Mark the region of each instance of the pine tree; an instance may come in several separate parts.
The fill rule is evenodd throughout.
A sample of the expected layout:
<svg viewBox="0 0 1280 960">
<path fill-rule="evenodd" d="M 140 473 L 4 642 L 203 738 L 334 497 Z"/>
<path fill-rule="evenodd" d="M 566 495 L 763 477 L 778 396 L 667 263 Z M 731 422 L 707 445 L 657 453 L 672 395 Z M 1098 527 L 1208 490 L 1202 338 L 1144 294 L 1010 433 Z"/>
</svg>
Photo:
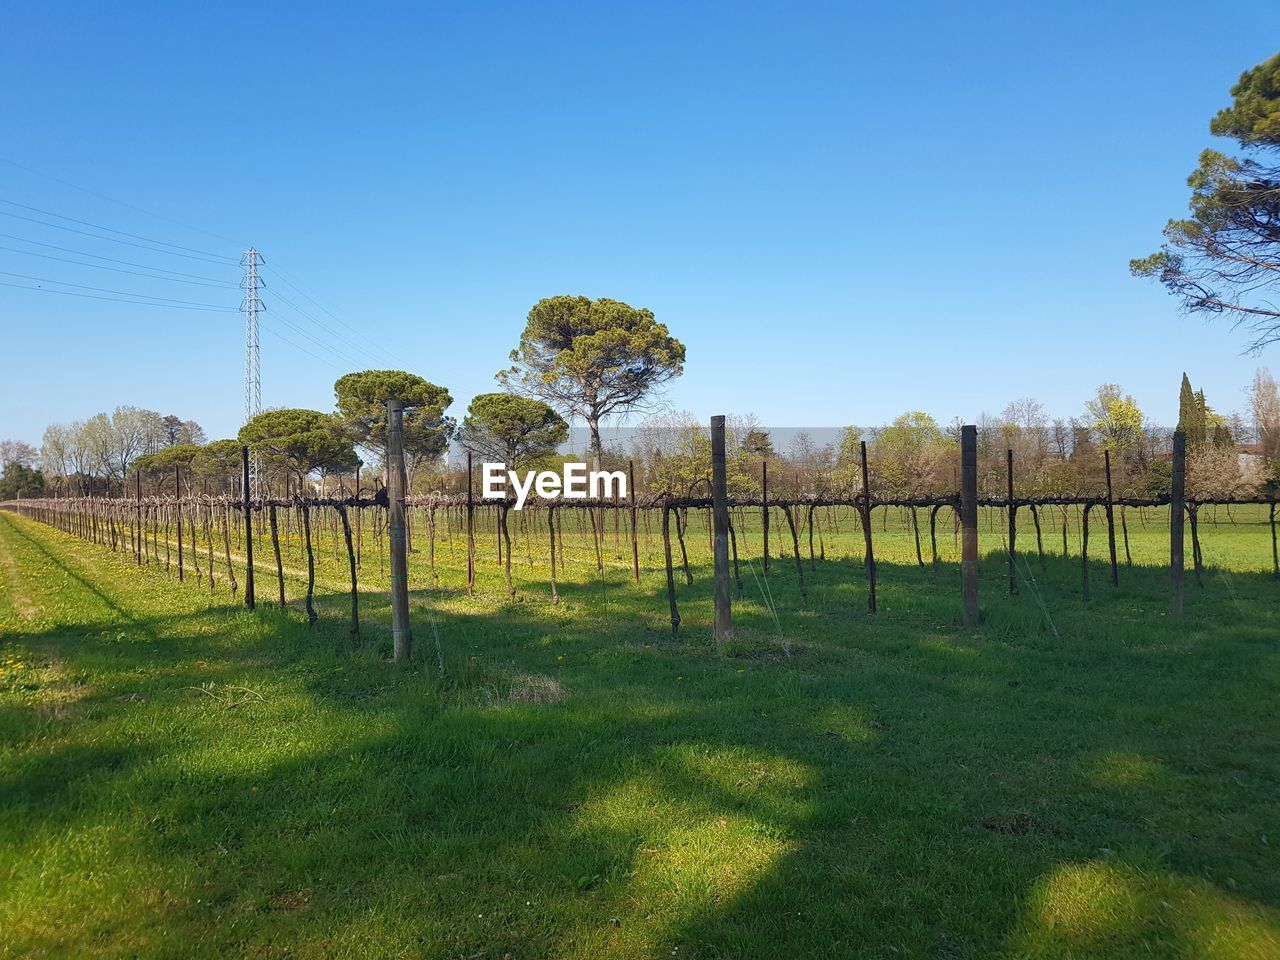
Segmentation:
<svg viewBox="0 0 1280 960">
<path fill-rule="evenodd" d="M 1280 289 L 1280 233 L 1276 229 L 1276 197 L 1280 182 L 1280 53 L 1245 73 L 1231 90 L 1232 102 L 1211 121 L 1210 133 L 1234 141 L 1229 153 L 1211 149 L 1201 152 L 1199 166 L 1187 180 L 1192 190 L 1189 218 L 1168 221 L 1164 231 L 1165 243 L 1155 254 L 1131 262 L 1134 274 L 1159 279 L 1187 311 L 1215 318 L 1225 317 L 1251 332 L 1256 350 L 1280 337 L 1280 307 L 1275 298 Z"/>
</svg>

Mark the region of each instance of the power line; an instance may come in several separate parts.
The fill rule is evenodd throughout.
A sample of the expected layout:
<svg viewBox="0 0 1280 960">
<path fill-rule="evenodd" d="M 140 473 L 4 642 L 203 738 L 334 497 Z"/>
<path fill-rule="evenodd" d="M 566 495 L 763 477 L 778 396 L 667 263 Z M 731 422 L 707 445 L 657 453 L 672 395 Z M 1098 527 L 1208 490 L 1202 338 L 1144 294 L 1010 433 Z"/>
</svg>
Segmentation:
<svg viewBox="0 0 1280 960">
<path fill-rule="evenodd" d="M 332 355 L 337 361 L 324 358 L 284 335 L 268 323 L 261 328 L 283 342 L 333 368 L 351 370 L 358 368 L 363 365 L 349 355 L 277 311 L 273 311 L 270 316 L 319 349 Z M 308 321 L 332 336 L 339 342 L 351 348 L 364 352 L 366 356 L 371 356 L 357 344 L 343 337 L 331 328 L 278 292 L 269 294 Z M 265 260 L 258 258 L 256 266 L 262 268 L 266 266 Z M 255 279 L 261 275 L 261 268 L 255 272 Z M 265 311 L 265 307 L 260 304 L 259 309 Z"/>
<path fill-rule="evenodd" d="M 8 211 L 0 210 L 0 214 L 16 219 L 97 239 L 146 250 L 150 252 L 182 257 L 196 261 L 221 265 L 226 265 L 226 261 L 222 259 L 212 259 L 207 257 L 154 248 L 155 247 L 94 233 L 17 214 Z"/>
<path fill-rule="evenodd" d="M 312 334 L 304 328 L 290 321 L 276 311 L 273 316 L 282 323 L 318 347 L 331 353 L 345 364 L 354 369 L 361 365 L 346 354 L 336 349 Z"/>
<path fill-rule="evenodd" d="M 379 343 L 371 338 L 357 327 L 347 322 L 327 308 L 295 283 L 290 281 L 289 275 L 276 266 L 271 269 L 283 282 L 332 319 L 358 336 L 379 350 L 383 349 Z"/>
<path fill-rule="evenodd" d="M 335 369 L 341 369 L 342 367 L 334 361 L 321 357 L 291 340 L 269 326 L 264 326 L 262 329 L 273 336 L 322 363 Z"/>
<path fill-rule="evenodd" d="M 232 311 L 234 308 L 154 296 L 79 284 L 4 271 L 0 271 L 0 275 L 14 277 L 40 283 L 48 283 L 131 298 L 137 301 L 147 300 L 152 301 L 165 301 L 156 305 L 174 304 Z M 29 289 L 45 289 L 39 287 Z"/>
<path fill-rule="evenodd" d="M 24 285 L 0 281 L 0 285 L 5 287 L 92 299 L 156 307 L 166 307 L 170 309 L 180 309 L 213 312 L 235 312 L 235 308 L 207 305 L 192 305 L 170 304 L 108 296 L 97 295 L 65 290 L 57 290 L 44 287 Z"/>
<path fill-rule="evenodd" d="M 2 202 L 33 212 L 89 227 L 167 249 L 156 250 L 151 247 L 136 243 L 127 244 L 156 253 L 170 253 L 174 251 L 186 251 L 182 255 L 195 259 L 206 258 L 203 262 L 232 261 L 231 257 L 130 233 L 1 198 Z M 1 162 L 136 212 L 218 239 L 234 243 L 238 242 L 231 238 L 126 202 L 5 157 L 0 157 Z M 169 274 L 205 284 L 221 286 L 225 282 L 214 279 L 116 259 L 17 236 L 0 233 L 0 236 L 76 255 L 156 272 Z M 277 268 L 273 268 L 276 275 L 290 288 L 325 314 L 379 351 L 385 351 L 380 344 L 343 319 L 290 279 L 290 275 Z M 340 333 L 282 295 L 275 293 L 277 299 L 345 345 L 378 363 L 384 362 L 365 347 Z M 289 324 L 294 329 L 349 363 L 351 359 L 344 356 L 297 326 Z M 125 243 L 112 237 L 103 237 L 83 231 L 73 230 L 82 235 L 111 242 Z M 47 223 L 31 218 L 18 218 L 57 229 L 72 230 L 66 226 Z M 38 255 L 33 252 L 0 247 L 29 255 Z M 91 267 L 96 265 L 64 260 L 69 263 Z M 394 359 L 385 353 L 381 354 L 394 363 Z M 45 255 L 49 259 L 64 259 Z M 6 213 L 14 218 L 19 215 Z M 166 279 L 160 276 L 151 279 Z"/>
<path fill-rule="evenodd" d="M 83 261 L 11 247 L 4 245 L 0 245 L 0 250 L 97 269 L 104 270 L 157 280 L 181 283 L 198 286 L 224 288 L 234 288 L 235 285 L 227 281 L 205 280 L 189 280 L 171 276 L 165 276 L 114 267 L 101 264 L 88 263 Z"/>
<path fill-rule="evenodd" d="M 343 336 L 286 298 L 277 291 L 272 293 L 275 299 L 285 304 L 302 316 L 330 334 L 336 339 L 370 359 L 375 363 L 381 363 L 382 360 L 359 344 Z"/>
<path fill-rule="evenodd" d="M 129 261 L 125 261 L 42 241 L 37 241 L 26 237 L 0 232 L 0 237 L 46 248 L 127 266 L 133 266 L 161 273 L 171 274 L 175 276 L 197 280 L 203 280 L 215 282 L 224 282 L 228 285 L 235 286 L 229 281 L 218 281 L 214 278 L 206 277 Z"/>
<path fill-rule="evenodd" d="M 245 256 L 247 270 L 245 278 L 241 285 L 247 292 L 239 310 L 246 313 L 246 357 L 257 352 L 250 342 L 254 336 L 253 329 L 257 327 L 258 313 L 266 313 L 266 307 L 257 295 L 256 291 L 265 287 L 260 278 L 260 269 L 266 262 L 255 249 L 251 248 Z M 352 358 L 279 313 L 274 311 L 273 316 L 280 322 L 319 348 L 330 353 L 344 364 L 353 367 L 360 366 Z M 303 348 L 267 327 L 268 331 L 275 333 L 281 339 L 299 349 Z M 250 391 L 249 382 L 253 375 L 246 372 L 246 391 Z M 248 307 L 252 307 L 252 320 L 248 315 Z M 247 359 L 246 366 L 247 372 L 251 361 Z M 299 309 L 286 300 L 293 309 Z M 303 350 L 312 356 L 316 354 Z M 304 317 L 314 320 L 304 313 Z"/>
<path fill-rule="evenodd" d="M 103 232 L 97 233 L 0 209 L 0 214 L 44 227 L 66 231 L 100 241 L 116 243 L 155 253 L 220 265 L 234 261 L 233 257 L 131 233 L 0 197 L 0 202 L 30 212 Z M 115 268 L 3 245 L 0 249 L 50 260 L 142 277 L 213 287 L 233 287 L 230 282 L 119 259 L 0 232 L 1 237 L 120 266 Z M 229 313 L 234 308 L 121 291 L 1 271 L 1 275 L 93 292 L 87 293 L 0 282 L 5 287 L 127 303 Z M 337 358 L 337 362 L 323 358 L 268 325 L 267 332 L 300 352 L 331 366 L 345 365 L 351 368 L 362 366 L 348 355 L 296 323 L 276 313 L 280 322 L 308 341 Z M 135 211 L 219 239 L 231 239 L 136 206 L 2 157 L 0 161 Z M 367 348 L 346 336 L 278 292 L 276 299 L 344 346 L 377 363 L 384 362 Z M 332 319 L 380 351 L 384 348 L 324 305 L 277 268 L 274 273 L 294 291 Z M 142 273 L 121 267 L 131 267 L 150 272 Z M 257 309 L 264 310 L 259 299 Z"/>
<path fill-rule="evenodd" d="M 210 252 L 134 234 L 38 208 L 0 197 L 1 202 L 32 212 L 53 217 L 133 239 L 145 241 L 149 243 L 211 258 L 235 262 L 235 258 L 228 257 L 222 254 Z"/>
<path fill-rule="evenodd" d="M 240 245 L 240 241 L 213 232 L 134 205 L 55 176 L 5 157 L 0 157 L 1 162 L 36 175 L 126 208 L 217 239 Z"/>
<path fill-rule="evenodd" d="M 114 235 L 107 236 L 2 210 L 3 215 L 49 228 L 62 230 L 97 240 L 121 244 L 154 253 L 185 257 L 195 261 L 221 265 L 235 261 L 231 257 L 127 232 L 0 198 L 0 202 L 25 210 Z M 4 246 L 0 249 L 66 263 L 155 279 L 165 279 L 205 286 L 230 287 L 234 284 L 216 279 L 119 259 L 16 235 L 0 233 L 0 237 L 73 255 L 153 272 L 148 274 Z M 232 312 L 235 308 L 130 293 L 0 271 L 1 275 L 77 288 L 65 290 L 0 281 L 0 286 L 118 303 L 210 312 Z M 326 359 L 269 326 L 264 329 L 268 334 L 322 364 L 335 369 L 357 366 L 347 356 L 283 317 L 279 317 L 281 322 L 337 357 L 338 361 Z M 220 239 L 231 240 L 211 232 L 149 211 L 1 157 L 0 161 L 138 212 Z M 341 341 L 357 349 L 362 349 L 282 296 L 281 301 Z M 264 309 L 257 297 L 256 271 L 251 270 L 254 276 L 253 290 L 246 290 L 246 299 L 253 297 L 257 310 Z M 286 278 L 280 278 L 309 300 L 317 302 Z"/>
</svg>

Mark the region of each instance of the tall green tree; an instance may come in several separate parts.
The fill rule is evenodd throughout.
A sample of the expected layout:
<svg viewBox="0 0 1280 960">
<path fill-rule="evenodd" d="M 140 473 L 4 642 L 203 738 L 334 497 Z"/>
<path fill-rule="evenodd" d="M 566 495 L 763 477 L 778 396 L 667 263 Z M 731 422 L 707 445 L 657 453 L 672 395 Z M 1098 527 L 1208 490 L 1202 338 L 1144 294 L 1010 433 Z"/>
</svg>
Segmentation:
<svg viewBox="0 0 1280 960">
<path fill-rule="evenodd" d="M 0 477 L 0 500 L 43 496 L 45 492 L 45 480 L 41 471 L 17 460 L 4 463 L 3 473 Z"/>
<path fill-rule="evenodd" d="M 1132 396 L 1125 394 L 1118 384 L 1102 384 L 1098 389 L 1095 397 L 1086 403 L 1086 421 L 1100 447 L 1117 455 L 1129 455 L 1139 448 L 1142 437 L 1144 418 Z"/>
<path fill-rule="evenodd" d="M 263 412 L 244 425 L 238 433 L 238 440 L 263 457 L 269 465 L 286 468 L 300 479 L 314 471 L 338 473 L 351 471 L 359 463 L 350 438 L 343 433 L 341 422 L 335 416 L 308 409 L 282 408 Z"/>
<path fill-rule="evenodd" d="M 501 461 L 511 468 L 549 456 L 568 438 L 568 424 L 555 410 L 542 401 L 506 393 L 486 393 L 472 399 L 457 439 L 466 448 L 492 461 Z"/>
<path fill-rule="evenodd" d="M 192 473 L 225 488 L 233 487 L 235 482 L 242 474 L 242 443 L 236 439 L 220 439 L 199 447 L 191 462 Z"/>
<path fill-rule="evenodd" d="M 740 442 L 741 450 L 760 459 L 769 459 L 776 455 L 772 439 L 768 432 L 758 427 L 752 427 L 744 433 Z"/>
<path fill-rule="evenodd" d="M 355 444 L 379 457 L 385 457 L 387 401 L 395 399 L 404 403 L 403 432 L 406 464 L 411 475 L 419 464 L 441 457 L 455 428 L 454 421 L 443 414 L 453 400 L 447 389 L 434 384 L 415 374 L 399 370 L 368 370 L 347 374 L 336 381 L 334 387 L 339 418 Z"/>
<path fill-rule="evenodd" d="M 590 430 L 592 456 L 598 464 L 604 453 L 599 430 L 602 417 L 639 408 L 653 390 L 682 373 L 686 347 L 670 335 L 667 326 L 657 322 L 651 311 L 611 299 L 592 300 L 584 296 L 559 296 L 540 300 L 530 311 L 517 349 L 511 352 L 512 367 L 496 376 L 506 389 L 538 398 L 569 415 L 582 417 Z"/>
<path fill-rule="evenodd" d="M 1234 140 L 1239 148 L 1234 155 L 1206 149 L 1188 181 L 1192 191 L 1189 218 L 1170 220 L 1164 230 L 1165 242 L 1156 253 L 1130 262 L 1134 275 L 1158 278 L 1188 312 L 1225 317 L 1252 333 L 1254 352 L 1280 338 L 1280 305 L 1276 305 L 1280 284 L 1280 58 L 1280 53 L 1244 73 L 1231 90 L 1233 101 L 1210 121 L 1211 134 Z"/>
<path fill-rule="evenodd" d="M 1177 430 L 1185 434 L 1188 446 L 1194 447 L 1206 442 L 1206 429 L 1202 396 L 1193 391 L 1187 374 L 1183 372 L 1179 401 L 1179 415 Z"/>
<path fill-rule="evenodd" d="M 203 448 L 194 444 L 175 444 L 135 458 L 130 465 L 130 471 L 155 481 L 158 490 L 163 490 L 169 479 L 174 478 L 176 494 L 182 495 L 180 477 L 185 474 L 189 477 L 193 463 Z M 239 449 L 237 444 L 237 458 Z"/>
<path fill-rule="evenodd" d="M 950 448 L 943 432 L 933 417 L 921 411 L 910 411 L 899 416 L 888 425 L 878 430 L 875 435 L 873 462 L 869 466 L 883 490 L 896 494 L 921 493 L 933 490 L 943 482 L 947 457 Z"/>
<path fill-rule="evenodd" d="M 156 451 L 138 456 L 129 465 L 130 472 L 153 473 L 166 470 L 171 471 L 176 467 L 180 469 L 188 469 L 202 448 L 194 444 L 175 444 Z"/>
</svg>

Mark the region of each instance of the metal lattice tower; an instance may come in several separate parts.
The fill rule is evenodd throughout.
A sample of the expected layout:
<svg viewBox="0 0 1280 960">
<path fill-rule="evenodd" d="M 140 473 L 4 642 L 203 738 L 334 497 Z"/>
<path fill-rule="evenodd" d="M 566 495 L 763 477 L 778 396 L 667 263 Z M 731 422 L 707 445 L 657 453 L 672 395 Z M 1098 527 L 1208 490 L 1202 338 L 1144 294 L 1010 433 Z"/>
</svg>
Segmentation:
<svg viewBox="0 0 1280 960">
<path fill-rule="evenodd" d="M 244 392 L 245 410 L 244 419 L 246 423 L 261 412 L 261 393 L 259 315 L 264 309 L 258 292 L 263 286 L 257 268 L 264 262 L 256 249 L 251 247 L 242 257 L 241 265 L 245 267 L 245 275 L 240 285 L 244 293 L 240 309 L 245 315 L 245 379 Z M 255 497 L 258 492 L 258 466 L 256 458 L 250 461 L 250 493 Z"/>
</svg>

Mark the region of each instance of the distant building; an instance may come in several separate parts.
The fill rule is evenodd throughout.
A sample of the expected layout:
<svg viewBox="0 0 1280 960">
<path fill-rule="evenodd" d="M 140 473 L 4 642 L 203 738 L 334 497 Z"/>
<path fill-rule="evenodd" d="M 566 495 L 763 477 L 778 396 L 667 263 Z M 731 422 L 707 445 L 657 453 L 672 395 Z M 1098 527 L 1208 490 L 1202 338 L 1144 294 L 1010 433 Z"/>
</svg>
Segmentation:
<svg viewBox="0 0 1280 960">
<path fill-rule="evenodd" d="M 1243 443 L 1237 445 L 1238 464 L 1242 473 L 1251 467 L 1260 468 L 1264 465 L 1263 449 L 1260 443 Z"/>
</svg>

